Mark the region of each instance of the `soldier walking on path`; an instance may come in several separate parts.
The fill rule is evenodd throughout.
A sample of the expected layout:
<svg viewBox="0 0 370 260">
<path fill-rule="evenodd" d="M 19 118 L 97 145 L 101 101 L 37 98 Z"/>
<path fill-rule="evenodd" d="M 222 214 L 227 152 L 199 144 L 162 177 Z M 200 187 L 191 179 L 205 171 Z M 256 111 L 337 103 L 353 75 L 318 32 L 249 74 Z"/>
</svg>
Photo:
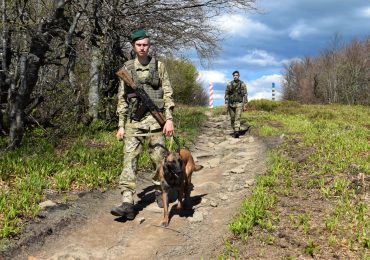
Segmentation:
<svg viewBox="0 0 370 260">
<path fill-rule="evenodd" d="M 244 105 L 248 100 L 247 89 L 245 83 L 239 79 L 240 76 L 239 71 L 235 71 L 232 73 L 234 80 L 228 83 L 226 88 L 225 95 L 225 107 L 229 114 L 231 119 L 231 125 L 233 129 L 233 134 L 234 138 L 239 138 L 240 132 L 240 122 L 241 112 L 244 111 Z"/>
<path fill-rule="evenodd" d="M 135 59 L 125 62 L 123 69 L 125 69 L 138 87 L 144 89 L 150 99 L 163 114 L 166 120 L 163 127 L 159 123 L 152 115 L 149 111 L 142 113 L 142 103 L 131 87 L 122 80 L 120 80 L 118 98 L 117 113 L 119 117 L 118 130 L 116 135 L 118 140 L 125 138 L 124 147 L 124 162 L 123 170 L 120 176 L 119 183 L 122 196 L 122 204 L 111 209 L 111 214 L 118 216 L 124 216 L 128 219 L 134 219 L 136 215 L 134 207 L 134 195 L 136 191 L 137 167 L 139 155 L 142 153 L 144 142 L 147 140 L 149 144 L 149 151 L 151 159 L 155 167 L 155 172 L 153 175 L 153 182 L 156 186 L 155 196 L 159 207 L 163 207 L 163 203 L 161 198 L 160 185 L 157 176 L 161 160 L 163 159 L 165 150 L 165 138 L 163 134 L 170 137 L 174 132 L 174 125 L 172 119 L 172 114 L 174 106 L 173 92 L 166 69 L 164 64 L 149 55 L 150 41 L 147 33 L 141 29 L 131 34 L 131 44 L 136 55 Z"/>
</svg>

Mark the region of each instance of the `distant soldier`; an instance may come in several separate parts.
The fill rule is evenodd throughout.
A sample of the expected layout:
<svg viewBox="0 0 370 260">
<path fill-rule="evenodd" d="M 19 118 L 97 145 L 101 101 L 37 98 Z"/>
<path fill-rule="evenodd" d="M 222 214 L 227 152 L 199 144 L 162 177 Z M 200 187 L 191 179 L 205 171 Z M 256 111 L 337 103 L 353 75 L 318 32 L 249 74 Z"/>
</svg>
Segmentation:
<svg viewBox="0 0 370 260">
<path fill-rule="evenodd" d="M 136 85 L 144 89 L 153 102 L 164 114 L 166 121 L 163 128 L 148 111 L 139 118 L 137 113 L 140 101 L 131 88 L 121 80 L 119 88 L 118 98 L 117 113 L 119 117 L 118 130 L 116 135 L 118 140 L 125 138 L 124 147 L 124 165 L 119 181 L 122 197 L 122 204 L 111 209 L 111 214 L 118 216 L 124 216 L 128 219 L 134 219 L 136 215 L 134 207 L 134 195 L 136 191 L 137 166 L 139 155 L 142 153 L 145 140 L 149 141 L 149 151 L 151 159 L 156 168 L 153 177 L 153 182 L 157 185 L 155 193 L 158 206 L 163 207 L 160 189 L 160 182 L 156 179 L 160 164 L 160 161 L 164 158 L 165 140 L 163 133 L 167 136 L 171 136 L 174 132 L 174 126 L 172 120 L 172 112 L 174 107 L 173 92 L 166 69 L 163 63 L 148 55 L 150 46 L 149 37 L 145 31 L 141 29 L 132 33 L 131 38 L 132 46 L 137 58 L 128 61 L 124 64 L 124 68 L 128 71 Z"/>
<path fill-rule="evenodd" d="M 240 132 L 240 121 L 241 113 L 244 109 L 245 102 L 248 102 L 247 89 L 245 83 L 239 79 L 240 74 L 237 70 L 232 73 L 234 80 L 228 83 L 226 88 L 225 95 L 225 106 L 227 110 L 230 115 L 231 121 L 231 125 L 233 129 L 233 134 L 234 138 L 239 138 Z"/>
</svg>

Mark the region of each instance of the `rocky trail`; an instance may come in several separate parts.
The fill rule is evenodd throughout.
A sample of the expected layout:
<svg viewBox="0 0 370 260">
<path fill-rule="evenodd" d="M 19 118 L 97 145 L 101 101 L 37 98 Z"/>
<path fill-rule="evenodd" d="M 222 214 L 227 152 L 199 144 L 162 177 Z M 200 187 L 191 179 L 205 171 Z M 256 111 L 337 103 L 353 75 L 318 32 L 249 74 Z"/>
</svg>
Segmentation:
<svg viewBox="0 0 370 260">
<path fill-rule="evenodd" d="M 231 234 L 227 226 L 231 221 L 241 205 L 242 200 L 251 192 L 256 176 L 265 171 L 265 161 L 266 147 L 264 143 L 248 133 L 236 139 L 230 135 L 231 131 L 226 115 L 214 116 L 210 115 L 208 120 L 203 126 L 195 146 L 191 150 L 197 163 L 204 166 L 203 170 L 193 173 L 193 180 L 194 188 L 191 194 L 192 208 L 178 214 L 174 212 L 176 202 L 172 202 L 170 206 L 175 214 L 171 218 L 169 226 L 165 228 L 160 226 L 163 210 L 158 208 L 154 200 L 154 191 L 150 180 L 141 174 L 137 196 L 137 208 L 140 212 L 132 222 L 110 215 L 110 208 L 120 202 L 120 195 L 118 190 L 112 190 L 104 192 L 97 191 L 77 195 L 79 199 L 52 207 L 41 214 L 42 219 L 28 227 L 24 235 L 18 240 L 18 246 L 2 257 L 6 259 L 189 259 L 215 259 L 224 247 L 224 240 Z"/>
</svg>

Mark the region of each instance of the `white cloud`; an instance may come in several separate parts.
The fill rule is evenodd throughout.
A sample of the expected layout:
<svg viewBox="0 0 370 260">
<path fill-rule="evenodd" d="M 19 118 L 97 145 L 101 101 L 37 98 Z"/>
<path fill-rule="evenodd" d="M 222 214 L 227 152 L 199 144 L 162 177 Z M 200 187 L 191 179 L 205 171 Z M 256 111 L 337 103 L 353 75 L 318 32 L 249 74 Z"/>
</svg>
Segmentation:
<svg viewBox="0 0 370 260">
<path fill-rule="evenodd" d="M 264 24 L 254 20 L 248 18 L 248 17 L 238 14 L 224 14 L 226 15 L 218 16 L 215 21 L 219 28 L 227 33 L 232 34 L 237 34 L 241 36 L 242 37 L 247 37 L 254 33 L 260 33 L 264 32 L 265 33 L 271 30 Z"/>
<path fill-rule="evenodd" d="M 215 91 L 213 96 L 214 100 L 218 99 L 222 99 L 223 101 L 224 97 L 224 93 L 220 91 Z"/>
<path fill-rule="evenodd" d="M 364 9 L 360 11 L 361 15 L 365 17 L 369 17 L 370 19 L 370 7 L 366 7 L 368 8 L 364 8 Z"/>
<path fill-rule="evenodd" d="M 274 56 L 270 54 L 266 51 L 265 50 L 261 50 L 255 49 L 257 50 L 248 51 L 248 53 L 242 57 L 241 58 L 245 63 L 254 65 L 265 66 L 276 66 L 281 64 L 281 62 L 277 61 Z"/>
<path fill-rule="evenodd" d="M 248 98 L 249 102 L 251 100 L 266 99 L 271 99 L 272 97 L 271 90 L 270 92 L 266 91 L 260 91 L 262 92 L 258 92 Z"/>
<path fill-rule="evenodd" d="M 249 90 L 250 89 L 253 91 L 258 91 L 258 89 L 271 89 L 272 84 L 274 81 L 275 85 L 280 85 L 283 79 L 283 76 L 279 74 L 273 74 L 271 75 L 265 75 L 257 79 L 251 81 L 247 81 L 246 83 Z"/>
<path fill-rule="evenodd" d="M 214 105 L 215 106 L 223 106 L 224 104 L 224 91 L 220 90 L 215 90 L 217 91 L 214 91 L 213 97 L 214 103 L 213 101 Z"/>
<path fill-rule="evenodd" d="M 294 40 L 300 40 L 305 36 L 318 32 L 319 31 L 315 28 L 308 26 L 305 22 L 300 21 L 298 24 L 291 28 L 289 33 L 289 37 Z"/>
<path fill-rule="evenodd" d="M 218 71 L 210 70 L 202 70 L 204 71 L 199 71 L 199 76 L 197 80 L 204 83 L 205 84 L 209 84 L 210 82 L 215 83 L 226 83 L 227 81 L 226 77 L 225 77 L 224 73 Z"/>
</svg>

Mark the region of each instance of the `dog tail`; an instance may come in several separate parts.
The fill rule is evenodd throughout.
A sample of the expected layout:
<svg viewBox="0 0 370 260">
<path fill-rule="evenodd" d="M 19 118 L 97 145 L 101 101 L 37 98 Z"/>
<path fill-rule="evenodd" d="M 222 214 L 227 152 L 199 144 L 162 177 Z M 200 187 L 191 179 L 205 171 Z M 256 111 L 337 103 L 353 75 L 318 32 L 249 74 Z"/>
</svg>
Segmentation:
<svg viewBox="0 0 370 260">
<path fill-rule="evenodd" d="M 195 165 L 194 170 L 194 171 L 198 171 L 202 169 L 204 167 L 201 165 Z"/>
</svg>

